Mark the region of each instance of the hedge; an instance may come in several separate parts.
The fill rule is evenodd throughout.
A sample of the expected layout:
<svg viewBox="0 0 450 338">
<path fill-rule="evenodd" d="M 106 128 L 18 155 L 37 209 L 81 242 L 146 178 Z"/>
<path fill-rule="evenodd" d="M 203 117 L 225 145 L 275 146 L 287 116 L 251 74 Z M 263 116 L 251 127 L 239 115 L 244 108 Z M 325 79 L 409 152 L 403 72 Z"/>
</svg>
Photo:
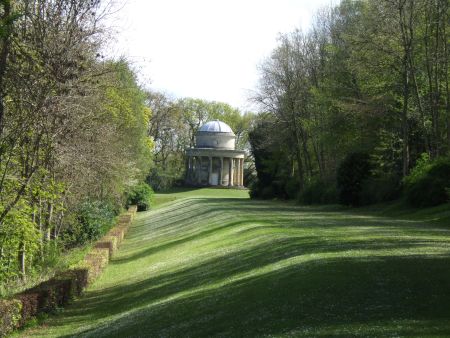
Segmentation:
<svg viewBox="0 0 450 338">
<path fill-rule="evenodd" d="M 0 300 L 0 337 L 5 337 L 9 333 L 20 326 L 19 325 L 21 319 L 21 315 L 22 303 L 18 300 L 15 299 L 11 300 Z"/>
<path fill-rule="evenodd" d="M 76 267 L 62 272 L 50 279 L 34 287 L 15 295 L 13 299 L 7 300 L 0 300 L 0 337 L 4 337 L 13 330 L 24 326 L 27 321 L 41 313 L 51 313 L 67 304 L 77 296 L 80 296 L 83 290 L 91 283 L 98 278 L 104 269 L 122 241 L 137 211 L 137 206 L 130 206 L 127 213 L 120 216 L 115 227 L 110 230 L 102 239 L 95 243 L 93 247 L 80 264 Z"/>
</svg>

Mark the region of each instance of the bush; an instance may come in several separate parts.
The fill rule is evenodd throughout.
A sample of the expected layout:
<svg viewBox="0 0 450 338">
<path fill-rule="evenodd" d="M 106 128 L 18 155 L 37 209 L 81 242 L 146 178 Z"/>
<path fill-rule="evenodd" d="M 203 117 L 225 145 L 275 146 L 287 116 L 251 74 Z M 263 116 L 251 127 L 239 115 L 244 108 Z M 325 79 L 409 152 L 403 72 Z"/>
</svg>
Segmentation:
<svg viewBox="0 0 450 338">
<path fill-rule="evenodd" d="M 361 196 L 363 181 L 370 176 L 371 167 L 368 154 L 364 153 L 350 153 L 343 161 L 338 168 L 337 177 L 337 186 L 339 201 L 341 204 L 355 206 L 361 205 Z"/>
<path fill-rule="evenodd" d="M 411 174 L 404 179 L 405 194 L 406 200 L 412 207 L 429 207 L 445 203 L 449 201 L 448 189 L 450 188 L 450 158 L 443 158 L 435 160 L 436 161 L 426 163 L 422 156 L 422 159 L 411 172 Z"/>
<path fill-rule="evenodd" d="M 299 182 L 297 178 L 288 178 L 285 184 L 284 190 L 287 197 L 287 199 L 295 199 L 298 197 L 299 193 Z"/>
<path fill-rule="evenodd" d="M 377 203 L 386 202 L 394 200 L 400 197 L 401 189 L 401 181 L 399 176 L 391 174 L 381 177 L 370 177 L 363 181 L 362 185 L 361 196 L 361 205 L 367 205 Z"/>
<path fill-rule="evenodd" d="M 83 263 L 82 262 L 82 267 L 88 269 L 88 284 L 92 283 L 95 280 L 99 277 L 103 270 L 107 265 L 109 261 L 109 250 L 105 249 L 93 248 L 90 252 L 86 257 Z"/>
<path fill-rule="evenodd" d="M 326 180 L 314 179 L 307 183 L 306 183 L 304 188 L 302 192 L 299 197 L 300 203 L 307 204 L 330 204 L 337 203 L 338 199 L 336 187 L 336 183 Z"/>
<path fill-rule="evenodd" d="M 19 326 L 21 315 L 22 303 L 18 300 L 0 300 L 0 338 L 5 336 Z"/>
<path fill-rule="evenodd" d="M 63 236 L 67 246 L 71 247 L 85 244 L 87 242 L 96 240 L 108 231 L 112 227 L 116 213 L 114 206 L 109 203 L 100 201 L 86 201 L 78 207 L 75 213 L 75 218 L 72 223 L 65 231 Z"/>
<path fill-rule="evenodd" d="M 180 172 L 175 172 L 171 173 L 163 170 L 159 168 L 153 168 L 150 173 L 146 180 L 151 187 L 154 191 L 164 191 L 174 187 L 184 186 L 184 178 L 180 176 Z"/>
<path fill-rule="evenodd" d="M 270 185 L 263 187 L 261 190 L 260 196 L 259 197 L 263 199 L 271 199 L 275 197 L 274 189 L 273 189 L 272 185 Z"/>
<path fill-rule="evenodd" d="M 127 208 L 131 205 L 136 205 L 139 211 L 144 211 L 149 209 L 151 205 L 152 198 L 154 194 L 153 190 L 148 184 L 144 183 L 140 183 L 132 188 L 127 194 Z"/>
</svg>

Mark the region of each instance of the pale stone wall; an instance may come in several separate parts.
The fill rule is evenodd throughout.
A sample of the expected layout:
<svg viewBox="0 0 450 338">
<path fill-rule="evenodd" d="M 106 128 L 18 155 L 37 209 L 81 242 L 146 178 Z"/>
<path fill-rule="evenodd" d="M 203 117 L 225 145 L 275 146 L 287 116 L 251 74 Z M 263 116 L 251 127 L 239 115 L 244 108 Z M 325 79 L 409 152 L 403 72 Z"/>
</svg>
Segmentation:
<svg viewBox="0 0 450 338">
<path fill-rule="evenodd" d="M 213 148 L 226 149 L 235 150 L 235 136 L 229 133 L 213 132 L 198 132 L 196 136 L 196 148 Z"/>
</svg>

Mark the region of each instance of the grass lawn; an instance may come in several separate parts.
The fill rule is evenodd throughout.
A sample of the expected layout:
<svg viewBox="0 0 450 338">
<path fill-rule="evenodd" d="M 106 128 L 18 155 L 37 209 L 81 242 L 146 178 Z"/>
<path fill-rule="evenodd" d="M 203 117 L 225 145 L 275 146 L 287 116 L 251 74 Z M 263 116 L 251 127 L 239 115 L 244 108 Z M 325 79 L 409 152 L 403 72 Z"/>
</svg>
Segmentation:
<svg viewBox="0 0 450 338">
<path fill-rule="evenodd" d="M 88 289 L 85 295 L 59 314 L 48 319 L 43 326 L 22 332 L 22 336 L 65 337 L 75 336 L 98 337 L 254 337 L 347 337 L 351 336 L 378 337 L 414 336 L 419 337 L 450 337 L 450 230 L 441 225 L 405 216 L 383 217 L 375 211 L 352 211 L 326 207 L 302 207 L 287 203 L 249 200 L 247 191 L 205 189 L 157 194 L 155 210 L 138 214 L 121 248 L 101 277 Z"/>
</svg>

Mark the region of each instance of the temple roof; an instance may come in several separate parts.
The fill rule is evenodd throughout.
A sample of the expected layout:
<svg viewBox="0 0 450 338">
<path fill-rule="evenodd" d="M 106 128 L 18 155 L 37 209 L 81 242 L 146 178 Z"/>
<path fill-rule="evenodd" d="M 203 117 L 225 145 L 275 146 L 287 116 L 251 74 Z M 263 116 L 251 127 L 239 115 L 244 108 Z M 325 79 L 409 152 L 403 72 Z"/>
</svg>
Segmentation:
<svg viewBox="0 0 450 338">
<path fill-rule="evenodd" d="M 230 126 L 223 122 L 218 120 L 215 120 L 204 123 L 198 130 L 200 132 L 215 132 L 226 133 L 230 133 L 234 134 Z"/>
</svg>

